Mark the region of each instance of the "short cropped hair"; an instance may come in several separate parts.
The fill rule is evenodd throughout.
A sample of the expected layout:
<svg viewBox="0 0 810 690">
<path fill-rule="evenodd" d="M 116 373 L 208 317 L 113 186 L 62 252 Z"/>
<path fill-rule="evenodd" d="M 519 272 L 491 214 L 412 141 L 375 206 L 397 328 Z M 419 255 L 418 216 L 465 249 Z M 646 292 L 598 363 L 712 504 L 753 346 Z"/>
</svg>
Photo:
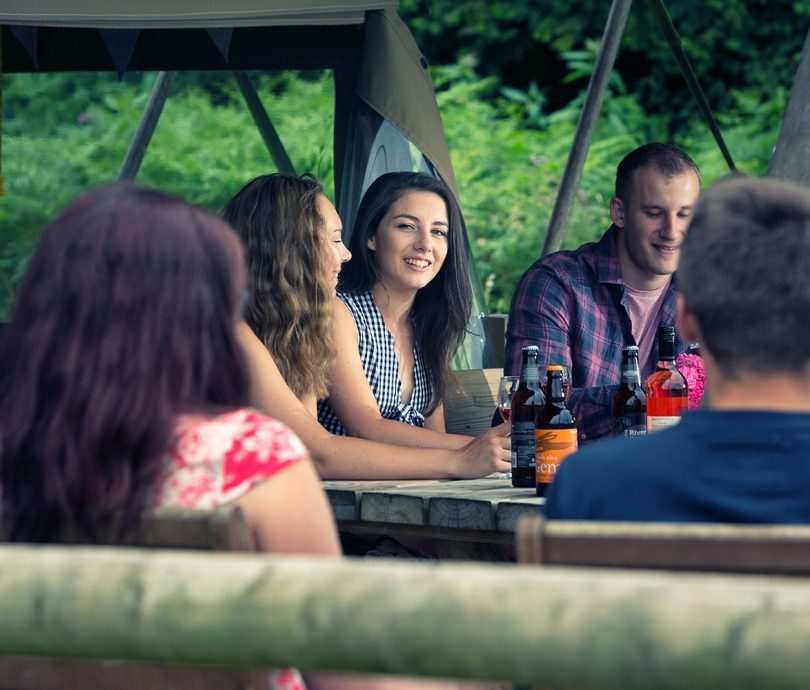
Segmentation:
<svg viewBox="0 0 810 690">
<path fill-rule="evenodd" d="M 627 203 L 633 191 L 634 177 L 636 170 L 643 168 L 652 168 L 661 174 L 668 180 L 686 173 L 691 170 L 695 173 L 700 181 L 700 171 L 695 162 L 682 150 L 670 144 L 654 142 L 643 145 L 627 154 L 618 165 L 615 184 L 615 196 Z"/>
<path fill-rule="evenodd" d="M 736 378 L 764 366 L 770 371 L 793 372 L 807 368 L 810 361 L 810 196 L 810 190 L 791 182 L 735 176 L 717 183 L 701 196 L 682 247 L 678 276 L 685 302 L 697 319 L 704 343 L 725 375 Z"/>
</svg>

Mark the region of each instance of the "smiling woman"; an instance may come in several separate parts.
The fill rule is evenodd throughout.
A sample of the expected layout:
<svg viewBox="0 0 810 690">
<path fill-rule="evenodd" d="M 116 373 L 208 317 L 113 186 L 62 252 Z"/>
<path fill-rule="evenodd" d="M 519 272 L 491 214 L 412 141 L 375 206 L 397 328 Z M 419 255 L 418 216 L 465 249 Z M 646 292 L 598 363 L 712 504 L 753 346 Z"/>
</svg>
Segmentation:
<svg viewBox="0 0 810 690">
<path fill-rule="evenodd" d="M 397 172 L 380 176 L 369 188 L 361 202 L 351 242 L 352 258 L 341 275 L 336 312 L 336 360 L 330 375 L 329 398 L 319 404 L 319 421 L 332 432 L 413 446 L 457 448 L 468 442 L 468 438 L 445 433 L 442 402 L 449 370 L 449 359 L 462 340 L 470 309 L 470 290 L 466 277 L 466 258 L 462 237 L 462 217 L 454 197 L 441 181 L 424 173 Z"/>
</svg>

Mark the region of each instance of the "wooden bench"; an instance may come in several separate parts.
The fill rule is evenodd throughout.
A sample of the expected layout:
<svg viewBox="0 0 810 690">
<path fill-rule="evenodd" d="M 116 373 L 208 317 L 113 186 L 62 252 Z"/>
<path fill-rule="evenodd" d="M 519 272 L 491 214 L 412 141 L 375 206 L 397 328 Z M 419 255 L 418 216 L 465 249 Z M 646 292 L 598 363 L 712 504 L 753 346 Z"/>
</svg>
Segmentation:
<svg viewBox="0 0 810 690">
<path fill-rule="evenodd" d="M 0 690 L 260 690 L 266 686 L 264 675 L 221 669 L 203 669 L 124 663 L 116 661 L 100 662 L 25 657 L 0 659 Z M 207 510 L 156 509 L 144 515 L 140 523 L 122 545 L 138 548 L 247 552 L 255 550 L 250 532 L 240 508 L 232 504 Z M 72 545 L 89 544 L 88 539 L 72 529 L 64 529 L 54 543 Z M 117 543 L 115 526 L 111 525 L 101 536 L 100 543 L 110 545 Z"/>
<path fill-rule="evenodd" d="M 519 518 L 516 534 L 517 563 L 525 565 L 559 565 L 622 568 L 632 568 L 784 575 L 810 575 L 810 526 L 620 522 L 572 521 L 545 521 L 539 514 Z"/>
<path fill-rule="evenodd" d="M 447 432 L 472 436 L 477 436 L 490 428 L 493 416 L 498 405 L 498 388 L 502 370 L 498 368 L 453 371 L 455 380 L 444 400 L 445 427 Z"/>
</svg>

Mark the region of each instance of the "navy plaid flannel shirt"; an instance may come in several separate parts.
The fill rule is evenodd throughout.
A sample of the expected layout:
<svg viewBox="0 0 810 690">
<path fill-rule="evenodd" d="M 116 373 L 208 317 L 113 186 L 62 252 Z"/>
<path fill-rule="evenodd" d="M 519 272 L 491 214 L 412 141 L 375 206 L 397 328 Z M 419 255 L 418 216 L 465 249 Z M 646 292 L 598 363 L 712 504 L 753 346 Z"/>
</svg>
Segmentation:
<svg viewBox="0 0 810 690">
<path fill-rule="evenodd" d="M 520 375 L 522 346 L 537 345 L 540 349 L 538 361 L 541 365 L 564 364 L 571 368 L 572 388 L 569 404 L 576 418 L 581 443 L 611 434 L 611 404 L 621 378 L 622 347 L 636 343 L 632 334 L 630 318 L 625 303 L 624 291 L 616 245 L 617 229 L 612 225 L 598 242 L 588 243 L 573 251 L 560 251 L 538 259 L 523 275 L 514 294 L 509 314 L 504 369 L 507 374 Z M 676 285 L 672 279 L 660 311 L 659 323 L 676 325 L 675 307 Z M 682 352 L 686 346 L 678 336 L 677 351 Z M 650 357 L 657 362 L 657 341 Z"/>
</svg>

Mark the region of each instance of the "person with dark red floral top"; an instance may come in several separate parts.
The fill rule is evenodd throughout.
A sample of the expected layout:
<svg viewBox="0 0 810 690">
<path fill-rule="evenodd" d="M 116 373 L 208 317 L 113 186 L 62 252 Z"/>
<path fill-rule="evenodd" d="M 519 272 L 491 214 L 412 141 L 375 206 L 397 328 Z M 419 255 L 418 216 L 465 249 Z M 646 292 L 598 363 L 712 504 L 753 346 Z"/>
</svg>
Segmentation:
<svg viewBox="0 0 810 690">
<path fill-rule="evenodd" d="M 572 389 L 569 403 L 576 417 L 581 443 L 611 434 L 610 405 L 621 377 L 621 356 L 623 346 L 638 345 L 643 379 L 651 372 L 657 359 L 655 336 L 659 323 L 675 324 L 676 268 L 688 221 L 699 194 L 700 178 L 697 166 L 682 150 L 668 144 L 650 143 L 631 152 L 618 164 L 615 193 L 610 203 L 611 226 L 599 241 L 586 244 L 574 251 L 560 251 L 538 259 L 523 275 L 513 297 L 509 315 L 504 373 L 519 374 L 522 346 L 538 345 L 540 365 L 565 364 L 571 369 Z M 685 343 L 679 340 L 678 351 L 685 350 Z"/>
</svg>

